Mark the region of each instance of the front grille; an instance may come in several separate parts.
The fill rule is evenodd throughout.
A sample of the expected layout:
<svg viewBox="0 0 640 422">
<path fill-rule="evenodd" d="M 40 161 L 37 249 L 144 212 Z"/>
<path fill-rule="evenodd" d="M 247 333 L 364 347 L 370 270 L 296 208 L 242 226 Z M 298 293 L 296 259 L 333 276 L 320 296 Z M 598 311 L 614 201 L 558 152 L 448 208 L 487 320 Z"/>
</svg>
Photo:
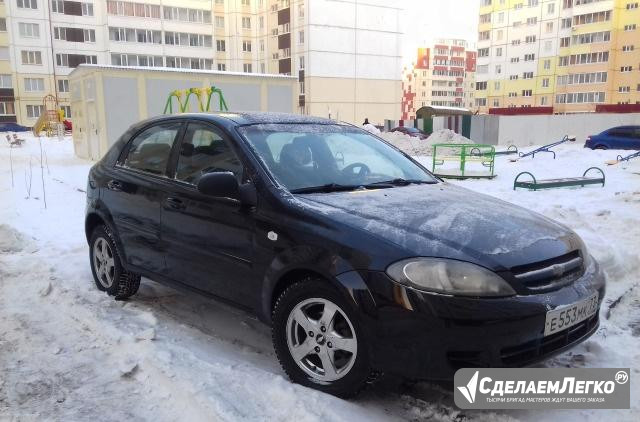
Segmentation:
<svg viewBox="0 0 640 422">
<path fill-rule="evenodd" d="M 515 278 L 527 289 L 534 293 L 541 293 L 558 289 L 572 283 L 584 274 L 584 270 L 583 259 L 580 254 L 580 251 L 576 250 L 565 255 L 531 264 L 524 265 L 512 268 L 511 271 Z"/>
<path fill-rule="evenodd" d="M 500 356 L 503 363 L 508 366 L 522 366 L 537 360 L 577 341 L 592 331 L 598 324 L 598 313 L 588 319 L 567 329 L 552 335 L 536 340 L 515 346 L 504 348 L 500 351 Z"/>
</svg>

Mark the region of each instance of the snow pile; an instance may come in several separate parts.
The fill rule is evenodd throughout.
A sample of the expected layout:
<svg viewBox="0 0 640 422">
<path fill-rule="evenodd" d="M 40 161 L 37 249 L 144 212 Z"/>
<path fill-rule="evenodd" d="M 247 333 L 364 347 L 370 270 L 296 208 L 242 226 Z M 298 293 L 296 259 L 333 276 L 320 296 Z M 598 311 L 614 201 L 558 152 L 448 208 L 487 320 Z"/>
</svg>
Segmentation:
<svg viewBox="0 0 640 422">
<path fill-rule="evenodd" d="M 26 145 L 11 151 L 14 176 L 12 188 L 8 144 L 0 144 L 0 420 L 139 420 L 172 421 L 300 420 L 305 421 L 399 420 L 492 421 L 561 419 L 565 421 L 640 420 L 640 382 L 631 382 L 632 410 L 496 411 L 460 411 L 455 408 L 451 392 L 425 382 L 402 390 L 398 385 L 377 384 L 353 401 L 344 401 L 291 383 L 284 377 L 271 346 L 269 329 L 241 311 L 195 295 L 184 294 L 144 279 L 139 293 L 127 302 L 116 302 L 94 288 L 83 227 L 86 175 L 92 163 L 74 158 L 71 140 L 43 139 L 44 161 L 41 169 L 38 141 L 27 135 Z M 564 223 L 579 233 L 610 279 L 602 309 L 600 330 L 586 342 L 541 364 L 548 367 L 630 367 L 635 377 L 640 376 L 640 259 L 638 248 L 640 236 L 640 160 L 605 168 L 604 161 L 615 158 L 621 151 L 589 151 L 576 144 L 558 146 L 556 161 L 548 153 L 510 163 L 509 157 L 496 157 L 496 180 L 462 180 L 454 183 L 517 204 Z M 515 174 L 528 170 L 540 178 L 577 176 L 593 165 L 603 167 L 607 177 L 607 186 L 532 192 L 512 189 Z M 25 180 L 31 166 L 34 177 L 29 196 Z M 440 134 L 435 142 L 455 140 Z"/>
<path fill-rule="evenodd" d="M 431 134 L 426 140 L 406 135 L 400 132 L 384 132 L 378 135 L 403 151 L 408 154 L 416 156 L 431 155 L 434 144 L 442 143 L 457 144 L 469 144 L 474 142 L 467 138 L 449 129 L 442 129 Z"/>
</svg>

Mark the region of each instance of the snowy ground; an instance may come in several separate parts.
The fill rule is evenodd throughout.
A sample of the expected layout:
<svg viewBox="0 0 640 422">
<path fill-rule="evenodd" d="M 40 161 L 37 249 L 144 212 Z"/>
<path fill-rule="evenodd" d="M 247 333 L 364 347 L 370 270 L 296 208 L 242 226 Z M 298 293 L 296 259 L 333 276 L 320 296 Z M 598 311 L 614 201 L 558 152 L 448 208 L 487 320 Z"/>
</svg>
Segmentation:
<svg viewBox="0 0 640 422">
<path fill-rule="evenodd" d="M 39 141 L 29 138 L 25 147 L 10 150 L 7 143 L 0 143 L 0 420 L 159 420 L 310 420 L 531 420 L 550 419 L 574 421 L 606 419 L 617 420 L 640 420 L 640 288 L 640 223 L 640 160 L 625 166 L 606 167 L 603 161 L 616 157 L 617 151 L 586 151 L 579 145 L 561 145 L 555 162 L 549 154 L 512 163 L 505 156 L 498 159 L 495 180 L 454 182 L 527 207 L 569 225 L 580 234 L 608 274 L 609 283 L 600 329 L 591 339 L 567 353 L 545 362 L 543 366 L 632 367 L 632 411 L 502 411 L 495 413 L 456 410 L 450 393 L 427 383 L 407 387 L 385 381 L 352 401 L 345 401 L 295 385 L 285 379 L 273 353 L 268 330 L 249 316 L 220 304 L 184 294 L 145 280 L 138 295 L 128 302 L 116 302 L 94 289 L 83 230 L 86 175 L 91 163 L 73 157 L 71 140 L 43 139 L 43 169 L 41 170 Z M 511 190 L 515 173 L 527 170 L 539 177 L 577 176 L 593 164 L 605 168 L 607 186 L 537 192 Z M 27 188 L 31 166 L 31 190 Z"/>
</svg>

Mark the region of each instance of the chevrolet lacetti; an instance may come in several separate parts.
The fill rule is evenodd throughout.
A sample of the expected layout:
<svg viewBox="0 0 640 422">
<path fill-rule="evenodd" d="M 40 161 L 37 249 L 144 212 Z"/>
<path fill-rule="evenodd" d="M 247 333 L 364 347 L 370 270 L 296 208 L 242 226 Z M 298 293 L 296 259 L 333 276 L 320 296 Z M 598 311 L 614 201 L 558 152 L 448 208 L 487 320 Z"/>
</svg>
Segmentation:
<svg viewBox="0 0 640 422">
<path fill-rule="evenodd" d="M 326 119 L 275 113 L 224 113 L 163 116 L 138 123 L 128 129 L 89 173 L 85 227 L 90 253 L 90 263 L 97 288 L 121 300 L 137 292 L 142 277 L 228 302 L 249 312 L 272 327 L 273 346 L 284 371 L 295 382 L 343 397 L 352 395 L 381 373 L 416 379 L 449 380 L 460 367 L 506 367 L 531 365 L 577 344 L 593 334 L 599 325 L 598 311 L 606 288 L 603 274 L 579 237 L 567 227 L 526 209 L 443 182 L 410 157 L 375 136 L 356 127 Z"/>
</svg>

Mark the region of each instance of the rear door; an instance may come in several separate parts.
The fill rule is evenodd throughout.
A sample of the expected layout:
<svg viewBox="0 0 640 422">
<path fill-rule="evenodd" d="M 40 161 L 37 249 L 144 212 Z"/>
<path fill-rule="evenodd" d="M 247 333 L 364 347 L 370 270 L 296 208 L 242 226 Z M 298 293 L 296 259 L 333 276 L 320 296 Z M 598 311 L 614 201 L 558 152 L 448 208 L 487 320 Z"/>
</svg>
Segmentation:
<svg viewBox="0 0 640 422">
<path fill-rule="evenodd" d="M 201 176 L 207 173 L 228 171 L 235 174 L 239 182 L 243 182 L 244 168 L 233 147 L 232 140 L 217 127 L 209 123 L 193 121 L 188 123 L 183 139 L 177 151 L 177 161 L 173 175 L 174 180 L 164 197 L 162 212 L 162 239 L 168 244 L 167 253 L 168 273 L 172 279 L 246 306 L 253 305 L 258 290 L 254 289 L 253 260 L 254 211 L 240 205 L 238 201 L 225 198 L 215 198 L 200 194 L 196 187 Z"/>
<path fill-rule="evenodd" d="M 110 171 L 102 194 L 111 214 L 124 249 L 125 257 L 128 263 L 152 272 L 161 273 L 166 269 L 165 257 L 160 240 L 160 214 L 163 197 L 163 186 L 168 185 L 167 170 L 172 148 L 182 131 L 183 123 L 179 121 L 170 121 L 151 125 L 134 135 L 115 166 Z"/>
</svg>

